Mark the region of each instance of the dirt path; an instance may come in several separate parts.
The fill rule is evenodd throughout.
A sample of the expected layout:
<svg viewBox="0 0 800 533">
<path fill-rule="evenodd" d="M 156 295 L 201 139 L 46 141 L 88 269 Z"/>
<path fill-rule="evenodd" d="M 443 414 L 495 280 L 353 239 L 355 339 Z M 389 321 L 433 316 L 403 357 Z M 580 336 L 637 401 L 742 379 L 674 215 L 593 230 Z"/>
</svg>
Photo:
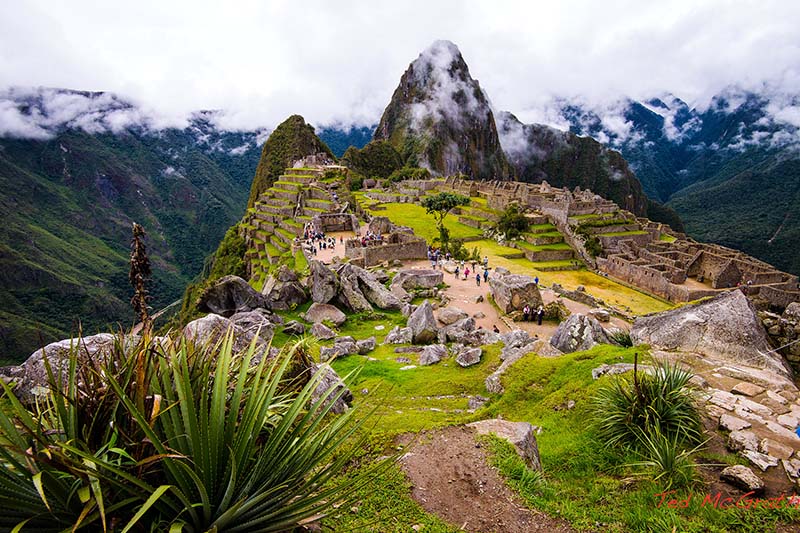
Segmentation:
<svg viewBox="0 0 800 533">
<path fill-rule="evenodd" d="M 521 533 L 534 531 L 553 532 L 570 532 L 574 530 L 565 522 L 526 508 L 518 496 L 513 493 L 496 470 L 489 466 L 485 450 L 476 440 L 474 430 L 461 426 L 421 434 L 411 446 L 410 451 L 401 459 L 402 467 L 412 484 L 412 496 L 426 511 L 436 515 L 466 531 L 478 533 Z"/>
<path fill-rule="evenodd" d="M 471 316 L 482 312 L 485 318 L 476 318 L 476 326 L 491 330 L 496 324 L 502 333 L 510 330 L 507 324 L 501 319 L 498 309 L 489 302 L 488 296 L 490 292 L 489 284 L 481 280 L 480 286 L 477 285 L 473 275 L 469 280 L 463 280 L 463 275 L 456 278 L 453 273 L 444 271 L 444 282 L 449 285 L 445 292 L 451 302 L 448 306 L 460 308 Z M 527 322 L 509 322 L 513 328 L 526 330 L 531 336 L 536 336 L 547 339 L 551 337 L 557 328 L 557 324 L 550 322 L 545 322 L 540 326 L 533 321 Z M 588 314 L 592 307 L 564 298 L 560 299 L 572 313 Z M 422 260 L 404 263 L 403 269 L 431 269 L 429 261 Z M 544 303 L 548 303 L 557 299 L 558 295 L 551 289 L 540 288 Z M 610 325 L 625 330 L 629 329 L 630 325 L 614 316 L 611 321 Z M 484 296 L 484 302 L 475 301 L 478 295 Z"/>
</svg>

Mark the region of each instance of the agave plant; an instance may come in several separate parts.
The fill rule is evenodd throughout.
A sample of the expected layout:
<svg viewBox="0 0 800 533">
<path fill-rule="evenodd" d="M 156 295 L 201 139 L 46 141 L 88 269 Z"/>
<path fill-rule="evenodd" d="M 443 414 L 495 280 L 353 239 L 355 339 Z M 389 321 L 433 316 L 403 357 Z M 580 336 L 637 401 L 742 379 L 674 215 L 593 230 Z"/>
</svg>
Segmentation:
<svg viewBox="0 0 800 533">
<path fill-rule="evenodd" d="M 632 379 L 622 376 L 618 377 L 599 390 L 594 400 L 595 424 L 600 440 L 611 448 L 619 445 L 637 447 L 643 446 L 642 435 L 653 436 L 658 432 L 670 439 L 676 439 L 680 442 L 696 443 L 701 439 L 702 429 L 700 418 L 693 393 L 688 384 L 693 374 L 665 360 L 657 362 L 652 372 L 639 373 L 635 371 Z"/>
<path fill-rule="evenodd" d="M 365 419 L 357 420 L 355 409 L 336 417 L 329 413 L 341 392 L 315 396 L 322 373 L 301 375 L 303 383 L 291 378 L 292 362 L 308 355 L 305 340 L 285 347 L 280 357 L 252 364 L 256 350 L 255 340 L 243 354 L 233 353 L 231 332 L 216 345 L 196 346 L 188 342 L 162 344 L 149 339 L 86 366 L 90 374 L 80 377 L 77 350 L 70 356 L 66 381 L 51 374 L 52 395 L 46 406 L 31 411 L 18 400 L 9 386 L 2 384 L 10 406 L 7 413 L 0 411 L 0 450 L 5 468 L 0 469 L 0 504 L 6 511 L 0 519 L 2 529 L 20 531 L 60 531 L 88 527 L 110 531 L 280 531 L 289 529 L 339 503 L 370 478 L 374 469 L 342 482 L 335 480 L 360 444 L 354 437 Z M 87 405 L 102 406 L 93 416 L 85 411 Z M 83 389 L 89 383 L 95 390 Z"/>
</svg>

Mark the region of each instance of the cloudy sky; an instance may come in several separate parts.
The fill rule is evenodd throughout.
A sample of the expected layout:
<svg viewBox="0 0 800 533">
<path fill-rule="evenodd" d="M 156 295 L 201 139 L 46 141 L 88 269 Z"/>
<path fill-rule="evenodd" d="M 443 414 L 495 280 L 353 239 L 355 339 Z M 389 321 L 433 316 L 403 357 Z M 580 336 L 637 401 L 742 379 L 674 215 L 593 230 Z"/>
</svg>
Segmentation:
<svg viewBox="0 0 800 533">
<path fill-rule="evenodd" d="M 701 107 L 714 93 L 733 83 L 748 89 L 768 83 L 771 88 L 800 94 L 800 3 L 791 0 L 630 2 L 436 1 L 255 1 L 216 2 L 172 0 L 126 2 L 90 1 L 0 0 L 0 86 L 41 86 L 117 92 L 164 116 L 180 116 L 197 109 L 225 109 L 225 125 L 234 128 L 271 127 L 294 112 L 317 124 L 375 124 L 407 65 L 434 40 L 443 38 L 455 42 L 497 109 L 510 110 L 526 121 L 543 120 L 542 109 L 553 96 L 579 97 L 594 105 L 603 105 L 624 95 L 638 99 L 669 91 Z"/>
</svg>

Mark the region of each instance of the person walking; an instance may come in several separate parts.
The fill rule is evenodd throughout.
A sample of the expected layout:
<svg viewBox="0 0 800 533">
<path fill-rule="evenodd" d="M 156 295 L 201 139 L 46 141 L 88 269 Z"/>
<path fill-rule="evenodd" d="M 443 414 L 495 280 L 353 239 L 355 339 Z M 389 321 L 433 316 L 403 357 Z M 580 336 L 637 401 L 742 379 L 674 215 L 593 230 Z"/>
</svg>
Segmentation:
<svg viewBox="0 0 800 533">
<path fill-rule="evenodd" d="M 468 266 L 466 266 L 464 272 L 464 280 L 468 279 L 470 275 L 470 270 Z"/>
<path fill-rule="evenodd" d="M 537 287 L 538 287 L 539 283 L 539 279 L 538 276 L 534 278 L 534 282 Z"/>
<path fill-rule="evenodd" d="M 481 281 L 481 277 L 479 273 L 477 274 L 476 275 L 476 283 L 478 287 L 480 287 Z"/>
<path fill-rule="evenodd" d="M 537 313 L 537 325 L 541 326 L 544 314 L 543 306 L 542 308 L 541 304 L 538 308 Z"/>
<path fill-rule="evenodd" d="M 483 275 L 484 281 L 485 283 L 488 282 L 489 273 L 488 269 L 485 269 Z"/>
<path fill-rule="evenodd" d="M 454 271 L 455 278 L 458 279 L 459 275 L 459 267 L 457 264 Z"/>
<path fill-rule="evenodd" d="M 523 309 L 523 321 L 528 321 L 529 319 L 530 311 L 530 307 L 526 304 Z"/>
</svg>

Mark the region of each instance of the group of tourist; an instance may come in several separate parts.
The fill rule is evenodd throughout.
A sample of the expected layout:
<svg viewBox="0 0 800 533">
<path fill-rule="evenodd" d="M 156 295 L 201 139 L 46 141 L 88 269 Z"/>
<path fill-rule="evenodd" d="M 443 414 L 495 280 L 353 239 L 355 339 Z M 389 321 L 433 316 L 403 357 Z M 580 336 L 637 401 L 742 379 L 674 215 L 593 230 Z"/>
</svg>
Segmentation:
<svg viewBox="0 0 800 533">
<path fill-rule="evenodd" d="M 457 280 L 463 274 L 463 280 L 473 279 L 470 277 L 474 272 L 476 285 L 480 286 L 482 277 L 484 282 L 488 282 L 489 275 L 488 262 L 488 258 L 483 267 L 483 274 L 479 273 L 477 267 L 477 262 L 472 262 L 472 270 L 470 270 L 470 266 L 463 261 L 456 265 L 454 271 L 454 275 Z"/>
<path fill-rule="evenodd" d="M 362 246 L 366 247 L 367 246 L 378 244 L 383 244 L 383 236 L 379 233 L 374 233 L 368 230 L 365 235 L 361 237 L 360 241 Z"/>
<path fill-rule="evenodd" d="M 536 319 L 537 325 L 542 325 L 542 321 L 544 316 L 544 310 L 542 305 L 539 305 L 536 311 L 532 311 L 531 307 L 527 303 L 523 308 L 523 321 L 532 321 Z"/>
</svg>

